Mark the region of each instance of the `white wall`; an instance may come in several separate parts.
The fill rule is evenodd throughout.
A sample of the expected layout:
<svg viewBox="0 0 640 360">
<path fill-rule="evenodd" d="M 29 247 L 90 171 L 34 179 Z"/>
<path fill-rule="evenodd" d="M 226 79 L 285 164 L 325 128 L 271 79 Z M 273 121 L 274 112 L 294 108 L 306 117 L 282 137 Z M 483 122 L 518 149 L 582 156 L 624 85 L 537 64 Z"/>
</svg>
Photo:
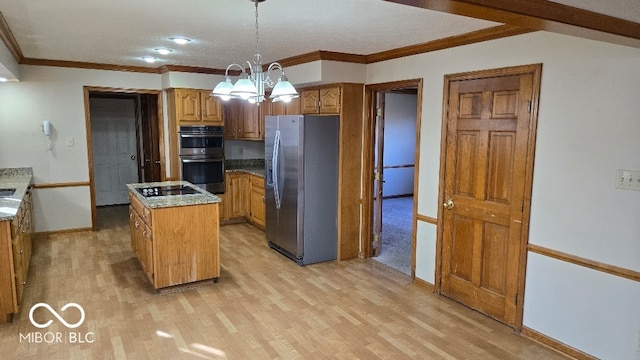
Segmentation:
<svg viewBox="0 0 640 360">
<path fill-rule="evenodd" d="M 35 184 L 48 184 L 78 182 L 89 182 L 89 176 L 83 86 L 95 86 L 125 88 L 160 89 L 161 77 L 156 74 L 148 74 L 94 70 L 31 66 L 21 66 L 21 82 L 0 83 L 0 167 L 33 167 Z M 78 187 L 35 189 L 35 232 L 50 231 L 91 227 L 91 209 L 88 185 Z M 52 128 L 52 146 L 49 151 L 41 125 L 44 120 L 50 121 Z M 74 147 L 65 146 L 67 138 L 74 138 Z"/>
<path fill-rule="evenodd" d="M 529 242 L 535 244 L 640 272 L 640 193 L 614 189 L 615 169 L 640 170 L 640 126 L 635 105 L 640 97 L 640 50 L 560 35 L 540 32 L 372 64 L 367 67 L 367 84 L 418 78 L 424 78 L 419 176 L 418 213 L 437 218 L 443 77 L 447 74 L 543 62 L 540 106 L 533 187 Z M 528 265 L 524 305 L 524 325 L 543 334 L 598 357 L 616 359 L 639 359 L 640 313 L 639 283 L 530 253 Z M 435 225 L 418 224 L 416 277 L 433 283 L 435 266 Z"/>
<path fill-rule="evenodd" d="M 371 84 L 418 78 L 424 78 L 422 105 L 418 213 L 437 218 L 443 78 L 446 74 L 543 62 L 542 82 L 529 242 L 535 244 L 634 270 L 640 271 L 640 192 L 616 190 L 613 182 L 616 168 L 640 170 L 640 124 L 634 105 L 640 97 L 640 50 L 565 36 L 539 32 L 366 65 L 366 83 Z M 178 83 L 183 87 L 205 88 L 214 77 L 206 75 L 166 75 L 28 66 L 21 66 L 21 83 L 0 83 L 0 167 L 33 166 L 35 183 L 56 183 L 88 181 L 88 172 L 82 85 L 125 88 L 158 89 Z M 600 358 L 640 359 L 637 340 L 640 333 L 639 283 L 530 253 L 528 262 L 523 325 Z M 87 187 L 36 189 L 36 231 L 90 227 L 90 205 Z M 420 222 L 418 226 L 416 277 L 434 283 L 436 226 Z M 322 64 L 315 62 L 287 68 L 287 73 L 294 84 L 322 81 Z M 39 124 L 48 119 L 53 125 L 53 149 L 48 150 Z M 75 140 L 75 147 L 66 147 L 63 140 L 71 135 Z"/>
<path fill-rule="evenodd" d="M 415 165 L 416 136 L 417 94 L 387 93 L 385 97 L 385 109 L 383 166 Z M 403 168 L 392 168 L 384 170 L 384 179 L 383 196 L 389 196 L 413 194 L 414 188 L 414 176 L 415 170 L 412 166 Z"/>
<path fill-rule="evenodd" d="M 10 80 L 16 80 L 20 79 L 19 65 L 9 50 L 4 43 L 5 42 L 0 42 L 0 76 Z"/>
</svg>

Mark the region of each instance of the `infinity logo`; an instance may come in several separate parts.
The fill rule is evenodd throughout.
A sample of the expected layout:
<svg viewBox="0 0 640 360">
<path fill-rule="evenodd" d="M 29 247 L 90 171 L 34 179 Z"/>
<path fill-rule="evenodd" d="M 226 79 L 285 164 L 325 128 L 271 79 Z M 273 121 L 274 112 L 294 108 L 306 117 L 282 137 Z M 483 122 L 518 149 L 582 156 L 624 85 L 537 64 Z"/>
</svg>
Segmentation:
<svg viewBox="0 0 640 360">
<path fill-rule="evenodd" d="M 29 313 L 29 318 L 31 322 L 35 327 L 40 328 L 45 328 L 49 326 L 53 323 L 53 320 L 50 320 L 43 324 L 38 323 L 34 320 L 33 316 L 34 310 L 41 307 L 45 308 L 55 316 L 62 324 L 68 328 L 76 328 L 83 323 L 85 318 L 85 314 L 84 310 L 81 306 L 76 303 L 68 303 L 61 308 L 61 312 L 63 312 L 67 309 L 71 307 L 77 308 L 80 312 L 81 316 L 80 320 L 74 324 L 70 324 L 63 318 L 49 305 L 45 303 L 38 303 L 33 305 Z"/>
</svg>

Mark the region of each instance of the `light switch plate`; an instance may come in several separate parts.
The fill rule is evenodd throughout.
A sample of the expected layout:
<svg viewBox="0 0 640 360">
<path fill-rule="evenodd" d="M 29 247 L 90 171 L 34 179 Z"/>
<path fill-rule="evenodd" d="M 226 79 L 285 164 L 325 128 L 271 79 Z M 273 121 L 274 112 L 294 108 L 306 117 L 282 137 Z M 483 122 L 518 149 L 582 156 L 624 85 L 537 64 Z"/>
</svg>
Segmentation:
<svg viewBox="0 0 640 360">
<path fill-rule="evenodd" d="M 618 169 L 616 173 L 616 189 L 640 191 L 640 171 L 628 170 Z"/>
</svg>

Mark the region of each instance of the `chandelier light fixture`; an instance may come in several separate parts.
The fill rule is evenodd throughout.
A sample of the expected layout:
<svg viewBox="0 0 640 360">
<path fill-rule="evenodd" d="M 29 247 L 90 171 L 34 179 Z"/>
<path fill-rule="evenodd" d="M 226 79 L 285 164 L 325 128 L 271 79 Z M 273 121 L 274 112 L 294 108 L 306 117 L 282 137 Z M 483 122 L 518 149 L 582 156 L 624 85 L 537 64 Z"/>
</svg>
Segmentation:
<svg viewBox="0 0 640 360">
<path fill-rule="evenodd" d="M 248 66 L 248 70 L 238 63 L 231 64 L 226 68 L 225 75 L 225 80 L 220 82 L 212 91 L 211 96 L 216 96 L 225 101 L 234 98 L 240 98 L 259 105 L 265 98 L 265 87 L 273 88 L 269 97 L 274 102 L 282 101 L 287 102 L 299 96 L 297 91 L 285 76 L 283 67 L 277 62 L 271 63 L 267 68 L 266 72 L 263 71 L 262 58 L 259 52 L 258 6 L 259 3 L 267 0 L 248 0 L 255 4 L 256 53 L 253 57 L 252 61 L 246 61 Z M 234 67 L 241 69 L 240 78 L 233 85 L 229 74 L 229 70 Z M 275 83 L 272 79 L 271 72 L 275 70 L 279 70 L 280 75 Z"/>
</svg>

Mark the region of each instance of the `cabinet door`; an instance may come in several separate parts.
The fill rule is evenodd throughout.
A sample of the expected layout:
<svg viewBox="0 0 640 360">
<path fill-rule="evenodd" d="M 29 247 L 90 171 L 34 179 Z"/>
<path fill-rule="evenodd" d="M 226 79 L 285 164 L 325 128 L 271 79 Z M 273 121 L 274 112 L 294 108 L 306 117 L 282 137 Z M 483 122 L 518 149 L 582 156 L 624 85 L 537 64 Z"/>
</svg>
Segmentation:
<svg viewBox="0 0 640 360">
<path fill-rule="evenodd" d="M 200 90 L 188 89 L 177 89 L 176 92 L 177 114 L 178 121 L 183 121 L 200 122 L 200 110 L 201 106 L 200 102 L 201 98 L 200 94 Z"/>
<path fill-rule="evenodd" d="M 255 140 L 264 139 L 263 134 L 261 122 L 260 111 L 260 107 L 255 104 L 252 104 L 247 102 L 242 105 L 242 113 L 243 113 L 241 126 L 239 132 L 238 138 L 244 139 Z"/>
<path fill-rule="evenodd" d="M 319 111 L 319 90 L 306 90 L 301 92 L 300 101 L 300 105 L 302 114 L 317 114 Z"/>
<path fill-rule="evenodd" d="M 341 94 L 340 87 L 332 87 L 328 88 L 320 89 L 319 93 L 320 99 L 320 105 L 319 112 L 322 114 L 340 114 L 340 102 Z"/>
<path fill-rule="evenodd" d="M 273 115 L 297 115 L 301 114 L 300 105 L 301 102 L 300 97 L 292 99 L 290 102 L 284 102 L 280 101 L 271 103 L 271 110 Z"/>
<path fill-rule="evenodd" d="M 245 216 L 246 189 L 247 175 L 243 174 L 227 174 L 227 190 L 226 199 L 228 203 L 229 218 L 236 218 Z"/>
<path fill-rule="evenodd" d="M 244 115 L 243 111 L 241 107 L 242 103 L 238 100 L 230 100 L 224 104 L 224 131 L 223 135 L 225 139 L 237 139 L 238 135 L 238 129 Z"/>
<path fill-rule="evenodd" d="M 250 217 L 251 221 L 260 226 L 265 227 L 265 201 L 264 197 L 265 193 L 264 186 L 264 179 L 260 177 L 255 176 L 251 176 L 250 205 Z"/>
<path fill-rule="evenodd" d="M 16 232 L 16 236 L 12 239 L 13 247 L 13 259 L 15 280 L 16 292 L 16 298 L 18 306 L 21 302 L 24 286 L 26 283 L 24 257 L 25 259 L 24 248 L 24 237 L 23 233 L 19 227 Z"/>
<path fill-rule="evenodd" d="M 153 244 L 152 229 L 148 226 L 145 225 L 143 233 L 142 244 L 142 253 L 143 251 L 141 262 L 148 278 L 153 283 L 154 266 L 153 257 Z"/>
<path fill-rule="evenodd" d="M 201 115 L 202 122 L 207 125 L 216 126 L 223 126 L 223 113 L 221 100 L 216 97 L 210 96 L 210 91 L 204 90 L 200 92 L 201 96 L 202 116 Z"/>
<path fill-rule="evenodd" d="M 221 221 L 230 219 L 229 218 L 228 212 L 227 207 L 228 209 L 226 194 L 215 194 L 222 200 L 219 204 L 219 220 Z M 229 179 L 227 176 L 227 181 L 229 181 Z M 229 186 L 226 187 L 229 188 Z"/>
</svg>

